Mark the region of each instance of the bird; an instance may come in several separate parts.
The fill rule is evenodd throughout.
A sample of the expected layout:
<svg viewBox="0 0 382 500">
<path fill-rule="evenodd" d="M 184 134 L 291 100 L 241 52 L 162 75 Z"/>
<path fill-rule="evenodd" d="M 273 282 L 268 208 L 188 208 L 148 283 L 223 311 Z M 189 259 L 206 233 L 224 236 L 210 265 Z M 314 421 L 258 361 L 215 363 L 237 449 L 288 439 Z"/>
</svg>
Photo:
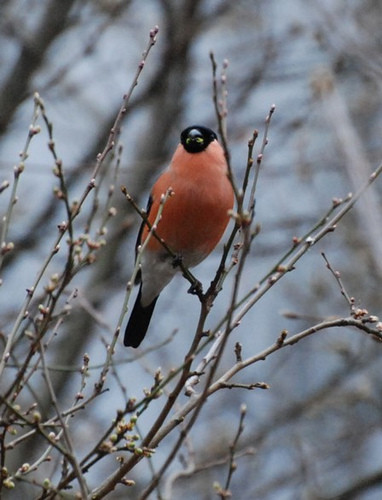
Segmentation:
<svg viewBox="0 0 382 500">
<path fill-rule="evenodd" d="M 150 233 L 150 228 L 156 220 L 163 196 L 171 188 L 171 194 L 163 205 L 160 219 L 155 229 L 158 239 L 151 234 L 142 253 L 136 283 L 140 285 L 136 300 L 126 327 L 123 345 L 135 348 L 139 346 L 146 334 L 160 292 L 165 288 L 180 269 L 179 259 L 186 268 L 193 268 L 203 261 L 217 245 L 226 229 L 234 203 L 234 192 L 229 178 L 226 156 L 215 132 L 206 126 L 193 125 L 184 129 L 180 135 L 180 142 L 177 146 L 168 168 L 159 176 L 152 189 L 146 209 L 146 218 L 150 226 L 143 220 L 137 237 L 136 250 L 143 244 Z M 173 255 L 162 245 L 158 238 L 162 239 Z"/>
</svg>

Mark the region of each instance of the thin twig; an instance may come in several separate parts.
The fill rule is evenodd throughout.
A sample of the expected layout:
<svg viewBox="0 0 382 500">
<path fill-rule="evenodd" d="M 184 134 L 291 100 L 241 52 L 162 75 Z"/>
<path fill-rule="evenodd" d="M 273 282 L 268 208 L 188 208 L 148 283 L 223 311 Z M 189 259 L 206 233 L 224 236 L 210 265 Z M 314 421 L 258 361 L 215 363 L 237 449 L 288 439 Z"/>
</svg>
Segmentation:
<svg viewBox="0 0 382 500">
<path fill-rule="evenodd" d="M 244 430 L 244 421 L 247 412 L 247 408 L 245 404 L 242 404 L 240 410 L 240 416 L 239 423 L 236 434 L 232 443 L 229 450 L 229 465 L 227 477 L 224 489 L 228 493 L 233 474 L 237 468 L 235 458 L 236 450 L 240 436 Z"/>
<path fill-rule="evenodd" d="M 25 161 L 27 160 L 29 148 L 32 140 L 41 130 L 37 123 L 37 121 L 40 115 L 40 109 L 36 100 L 34 100 L 34 107 L 31 125 L 29 126 L 28 133 L 23 150 L 19 153 L 20 160 L 17 166 L 14 167 L 14 179 L 12 187 L 6 212 L 2 219 L 2 226 L 0 234 L 0 268 L 1 270 L 5 254 L 13 249 L 13 245 L 11 242 L 7 243 L 6 242 L 11 220 L 13 209 L 17 201 L 17 191 L 21 174 L 22 174 L 25 168 Z M 8 184 L 3 183 L 3 190 Z M 0 377 L 1 375 L 1 369 L 0 371 Z"/>
<path fill-rule="evenodd" d="M 48 388 L 52 403 L 56 411 L 57 417 L 61 425 L 61 429 L 64 436 L 68 452 L 66 456 L 71 464 L 76 473 L 76 475 L 80 488 L 83 499 L 86 498 L 88 493 L 88 488 L 80 466 L 75 456 L 73 443 L 68 430 L 67 424 L 59 408 L 58 403 L 49 372 L 46 365 L 45 358 L 45 349 L 43 343 L 40 341 L 40 350 L 41 358 L 45 380 Z"/>
<path fill-rule="evenodd" d="M 328 268 L 336 280 L 338 285 L 340 289 L 341 294 L 345 299 L 352 313 L 354 306 L 354 298 L 350 297 L 345 288 L 342 281 L 340 272 L 339 271 L 335 271 L 331 265 L 325 253 L 321 251 L 321 254 L 326 263 L 327 268 Z"/>
<path fill-rule="evenodd" d="M 228 62 L 226 60 L 223 67 L 223 74 L 221 79 L 222 87 L 221 99 L 219 96 L 217 77 L 216 73 L 217 71 L 217 64 L 213 52 L 210 52 L 210 57 L 212 68 L 213 97 L 213 101 L 215 109 L 215 113 L 218 121 L 218 129 L 226 159 L 228 171 L 228 176 L 235 194 L 235 199 L 239 200 L 240 196 L 233 173 L 231 164 L 227 138 L 227 128 L 226 124 L 227 112 L 226 91 L 226 71 Z"/>
</svg>

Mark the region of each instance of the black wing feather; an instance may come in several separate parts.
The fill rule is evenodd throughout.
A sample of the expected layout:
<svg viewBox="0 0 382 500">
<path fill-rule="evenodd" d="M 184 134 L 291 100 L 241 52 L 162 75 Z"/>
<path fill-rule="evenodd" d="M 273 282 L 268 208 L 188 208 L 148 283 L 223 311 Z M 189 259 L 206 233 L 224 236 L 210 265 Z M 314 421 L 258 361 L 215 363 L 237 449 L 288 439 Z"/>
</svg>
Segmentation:
<svg viewBox="0 0 382 500">
<path fill-rule="evenodd" d="M 141 293 L 142 285 L 141 285 L 131 314 L 125 331 L 124 340 L 124 345 L 135 348 L 139 346 L 146 334 L 155 305 L 158 297 L 155 298 L 148 306 L 144 307 L 141 304 Z"/>
</svg>

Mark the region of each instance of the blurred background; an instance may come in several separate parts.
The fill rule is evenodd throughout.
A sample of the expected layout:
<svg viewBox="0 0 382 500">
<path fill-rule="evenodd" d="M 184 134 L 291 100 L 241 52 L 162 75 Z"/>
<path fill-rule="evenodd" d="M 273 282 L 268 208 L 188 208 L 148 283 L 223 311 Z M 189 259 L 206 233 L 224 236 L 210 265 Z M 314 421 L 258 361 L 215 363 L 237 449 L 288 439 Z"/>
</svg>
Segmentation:
<svg viewBox="0 0 382 500">
<path fill-rule="evenodd" d="M 121 310 L 126 286 L 134 265 L 134 243 L 140 221 L 119 190 L 122 183 L 143 208 L 153 180 L 167 164 L 183 128 L 196 123 L 218 128 L 212 99 L 211 50 L 220 67 L 227 58 L 228 136 L 234 172 L 239 180 L 245 172 L 248 140 L 254 129 L 264 131 L 264 120 L 272 104 L 276 104 L 257 192 L 256 219 L 262 229 L 253 246 L 240 293 L 250 290 L 291 246 L 293 236 L 302 236 L 330 208 L 332 201 L 358 189 L 382 159 L 382 3 L 378 0 L 235 0 L 1 0 L 0 11 L 0 182 L 13 179 L 13 165 L 18 163 L 33 112 L 33 93 L 38 90 L 52 124 L 57 154 L 61 158 L 72 200 L 81 195 L 92 174 L 97 154 L 102 151 L 117 112 L 132 81 L 152 27 L 159 25 L 158 40 L 150 55 L 126 113 L 119 143 L 123 146 L 117 182 L 112 167 L 105 174 L 104 186 L 115 182 L 113 205 L 118 209 L 105 234 L 107 245 L 99 252 L 97 263 L 77 275 L 69 289 L 78 288 L 79 293 L 49 352 L 56 391 L 64 407 L 78 390 L 78 368 L 86 351 L 90 356 L 89 392 L 94 383 Z M 224 482 L 227 471 L 226 457 L 239 420 L 240 406 L 244 401 L 248 408 L 231 490 L 234 499 L 380 499 L 382 494 L 382 423 L 381 344 L 349 328 L 318 333 L 246 370 L 235 381 L 245 383 L 264 381 L 272 387 L 266 391 L 221 391 L 207 404 L 182 453 L 160 485 L 163 498 L 205 499 L 214 498 L 213 482 Z M 348 307 L 319 252 L 324 251 L 335 269 L 339 270 L 348 293 L 372 314 L 382 315 L 382 243 L 381 184 L 378 180 L 333 233 L 310 251 L 298 265 L 251 310 L 233 334 L 220 373 L 234 363 L 233 344 L 240 340 L 245 358 L 273 344 L 283 328 L 294 334 L 325 318 L 349 315 Z M 119 342 L 108 390 L 71 423 L 79 456 L 85 455 L 93 439 L 104 431 L 128 397 L 143 397 L 143 388 L 152 386 L 152 375 L 159 365 L 164 373 L 181 363 L 195 330 L 199 308 L 197 297 L 186 294 L 188 283 L 179 276 L 163 291 L 142 350 L 160 343 L 176 329 L 174 340 L 142 357 Z M 6 256 L 2 276 L 0 330 L 8 334 L 30 286 L 55 240 L 57 226 L 65 217 L 64 206 L 52 194 L 57 182 L 43 124 L 41 133 L 33 139 L 22 175 L 8 239 L 15 243 L 15 251 Z M 194 273 L 206 287 L 213 277 L 221 254 L 222 244 Z M 215 328 L 230 300 L 230 277 L 209 316 L 208 327 Z M 35 376 L 29 397 L 49 414 L 49 401 L 43 379 Z M 144 460 L 133 472 L 137 486 L 128 493 L 135 499 L 151 475 Z M 39 455 L 39 443 L 12 455 L 14 467 Z M 139 422 L 143 435 L 161 405 L 156 401 Z M 152 460 L 153 468 L 159 467 L 174 436 L 164 441 Z M 102 476 L 115 469 L 115 461 L 101 461 Z M 49 273 L 59 272 L 63 259 L 58 255 L 49 268 Z M 0 195 L 1 214 L 5 213 L 10 189 Z M 90 204 L 78 221 L 77 231 L 84 227 Z M 179 474 L 192 460 L 197 472 Z M 97 485 L 97 468 L 89 474 L 89 485 Z M 99 193 L 99 204 L 105 203 L 107 188 Z M 122 489 L 109 498 L 126 498 Z M 53 464 L 41 474 L 54 474 Z"/>
</svg>

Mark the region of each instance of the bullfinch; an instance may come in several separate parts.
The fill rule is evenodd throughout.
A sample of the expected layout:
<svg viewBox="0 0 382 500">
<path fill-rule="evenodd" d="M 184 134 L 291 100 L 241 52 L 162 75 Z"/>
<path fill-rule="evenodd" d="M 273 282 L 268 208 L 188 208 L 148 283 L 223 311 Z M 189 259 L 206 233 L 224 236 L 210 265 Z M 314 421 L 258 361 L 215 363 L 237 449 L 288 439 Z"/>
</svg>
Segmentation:
<svg viewBox="0 0 382 500">
<path fill-rule="evenodd" d="M 141 256 L 140 270 L 137 282 L 141 282 L 138 295 L 125 331 L 124 346 L 138 347 L 145 336 L 159 294 L 179 270 L 179 258 L 186 268 L 192 268 L 205 259 L 215 247 L 221 238 L 229 221 L 229 211 L 233 208 L 234 200 L 233 190 L 227 174 L 227 164 L 223 149 L 219 143 L 215 132 L 204 126 L 194 125 L 183 130 L 180 137 L 180 143 L 177 147 L 169 166 L 161 175 L 153 186 L 146 210 L 148 222 L 153 225 L 158 213 L 162 196 L 171 188 L 172 193 L 163 206 L 161 217 L 156 229 L 156 233 L 172 251 L 173 255 L 152 234 Z M 137 248 L 145 241 L 150 231 L 148 224 L 143 220 L 137 239 Z"/>
</svg>

